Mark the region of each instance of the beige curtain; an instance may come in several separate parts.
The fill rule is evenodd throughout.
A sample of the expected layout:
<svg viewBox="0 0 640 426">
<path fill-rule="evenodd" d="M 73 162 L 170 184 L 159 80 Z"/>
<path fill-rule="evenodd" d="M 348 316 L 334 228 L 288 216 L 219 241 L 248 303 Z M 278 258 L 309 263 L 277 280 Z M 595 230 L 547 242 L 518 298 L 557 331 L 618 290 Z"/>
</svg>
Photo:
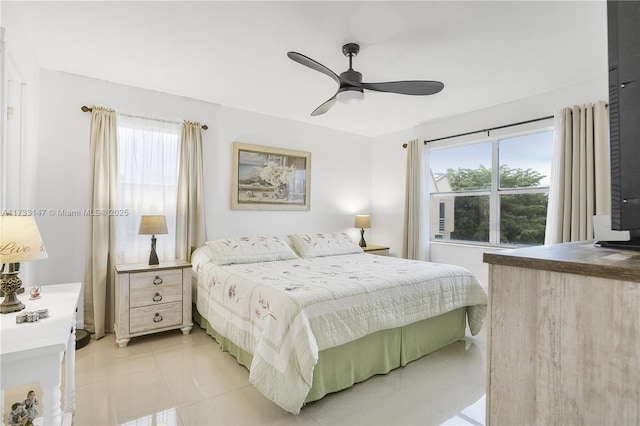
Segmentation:
<svg viewBox="0 0 640 426">
<path fill-rule="evenodd" d="M 420 215 L 421 193 L 421 166 L 422 160 L 421 151 L 421 147 L 417 139 L 407 142 L 406 182 L 405 210 L 402 257 L 409 259 L 420 259 Z"/>
<path fill-rule="evenodd" d="M 92 107 L 90 138 L 91 184 L 91 211 L 107 213 L 91 215 L 85 272 L 84 299 L 84 323 L 87 330 L 94 334 L 96 339 L 103 337 L 105 332 L 113 332 L 114 312 L 114 276 L 113 265 L 115 258 L 115 216 L 107 214 L 109 210 L 116 208 L 118 188 L 117 151 L 117 131 L 115 111 L 106 108 Z"/>
<path fill-rule="evenodd" d="M 564 108 L 560 113 L 556 114 L 554 151 L 546 229 L 545 244 L 593 239 L 592 215 L 597 214 L 610 214 L 610 192 L 609 133 L 608 115 L 605 100 L 592 104 Z"/>
<path fill-rule="evenodd" d="M 192 251 L 206 242 L 206 234 L 204 212 L 204 201 L 202 192 L 203 184 L 203 162 L 201 128 L 201 123 L 185 121 L 182 126 L 178 188 L 176 222 L 176 259 L 190 261 Z"/>
</svg>

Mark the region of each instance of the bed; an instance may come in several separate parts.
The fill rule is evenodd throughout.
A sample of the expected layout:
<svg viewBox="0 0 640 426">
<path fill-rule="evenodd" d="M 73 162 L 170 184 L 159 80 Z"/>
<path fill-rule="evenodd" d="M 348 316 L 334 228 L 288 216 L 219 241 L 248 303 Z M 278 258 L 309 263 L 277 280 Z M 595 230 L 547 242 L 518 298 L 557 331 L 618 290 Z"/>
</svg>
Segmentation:
<svg viewBox="0 0 640 426">
<path fill-rule="evenodd" d="M 285 237 L 249 237 L 209 241 L 192 254 L 194 318 L 223 348 L 250 370 L 249 380 L 262 394 L 287 411 L 298 414 L 304 404 L 321 398 L 328 393 L 345 389 L 376 374 L 383 374 L 465 337 L 466 324 L 473 335 L 479 332 L 486 314 L 487 295 L 481 284 L 468 270 L 456 266 L 367 254 L 344 233 L 322 233 L 318 234 L 293 234 Z"/>
</svg>

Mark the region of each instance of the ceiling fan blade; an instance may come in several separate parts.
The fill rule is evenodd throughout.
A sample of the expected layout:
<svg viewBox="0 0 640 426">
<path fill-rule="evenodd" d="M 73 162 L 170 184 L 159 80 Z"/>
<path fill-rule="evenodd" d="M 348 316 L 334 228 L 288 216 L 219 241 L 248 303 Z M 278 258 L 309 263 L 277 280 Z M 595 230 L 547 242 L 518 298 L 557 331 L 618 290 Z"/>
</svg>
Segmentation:
<svg viewBox="0 0 640 426">
<path fill-rule="evenodd" d="M 430 95 L 438 93 L 444 88 L 444 83 L 437 81 L 418 81 L 414 80 L 412 81 L 402 81 L 373 83 L 362 83 L 362 87 L 369 90 L 409 95 Z"/>
<path fill-rule="evenodd" d="M 338 76 L 332 71 L 328 68 L 312 59 L 306 56 L 299 53 L 290 51 L 287 54 L 288 57 L 296 62 L 297 62 L 312 69 L 320 72 L 332 78 L 336 83 L 340 84 L 340 80 Z"/>
<path fill-rule="evenodd" d="M 334 96 L 326 101 L 314 110 L 311 114 L 311 116 L 317 116 L 325 113 L 336 103 L 337 97 L 337 92 Z"/>
</svg>

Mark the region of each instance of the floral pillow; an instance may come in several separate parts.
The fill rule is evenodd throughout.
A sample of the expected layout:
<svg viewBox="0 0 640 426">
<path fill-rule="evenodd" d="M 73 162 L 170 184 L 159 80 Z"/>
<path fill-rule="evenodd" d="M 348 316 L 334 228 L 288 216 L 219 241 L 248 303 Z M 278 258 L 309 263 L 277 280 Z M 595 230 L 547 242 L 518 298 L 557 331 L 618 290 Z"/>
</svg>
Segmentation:
<svg viewBox="0 0 640 426">
<path fill-rule="evenodd" d="M 232 239 L 222 239 L 211 241 L 207 241 L 206 244 L 211 250 L 214 262 L 219 265 L 223 265 L 237 263 L 251 263 L 269 261 L 293 259 L 297 257 L 296 253 L 292 250 L 285 238 L 277 237 L 258 237 L 243 237 Z"/>
<path fill-rule="evenodd" d="M 301 257 L 306 258 L 325 256 L 339 255 L 357 253 L 363 253 L 362 248 L 351 239 L 348 234 L 342 232 L 338 233 L 320 233 L 296 234 L 288 235 L 295 249 Z"/>
</svg>

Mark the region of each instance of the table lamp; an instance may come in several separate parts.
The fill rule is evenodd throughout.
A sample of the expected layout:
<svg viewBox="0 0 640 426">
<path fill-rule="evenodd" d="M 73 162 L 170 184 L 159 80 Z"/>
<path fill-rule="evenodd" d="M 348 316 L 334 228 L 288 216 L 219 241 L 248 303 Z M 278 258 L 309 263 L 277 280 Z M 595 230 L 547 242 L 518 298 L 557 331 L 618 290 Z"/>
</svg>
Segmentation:
<svg viewBox="0 0 640 426">
<path fill-rule="evenodd" d="M 151 251 L 149 261 L 149 265 L 160 265 L 156 251 L 156 234 L 168 234 L 166 219 L 165 215 L 142 215 L 140 220 L 139 235 L 152 235 L 151 242 Z"/>
<path fill-rule="evenodd" d="M 371 226 L 370 219 L 370 215 L 356 215 L 355 218 L 355 222 L 354 227 L 359 228 L 360 228 L 361 238 L 359 243 L 360 247 L 366 247 L 366 242 L 364 238 L 364 228 L 370 228 Z"/>
<path fill-rule="evenodd" d="M 35 220 L 34 216 L 20 216 L 2 215 L 0 219 L 0 262 L 2 266 L 0 270 L 0 288 L 4 294 L 4 299 L 0 305 L 0 314 L 21 311 L 25 306 L 17 297 L 17 292 L 22 287 L 22 282 L 18 275 L 21 262 L 43 259 L 48 257 Z"/>
</svg>

